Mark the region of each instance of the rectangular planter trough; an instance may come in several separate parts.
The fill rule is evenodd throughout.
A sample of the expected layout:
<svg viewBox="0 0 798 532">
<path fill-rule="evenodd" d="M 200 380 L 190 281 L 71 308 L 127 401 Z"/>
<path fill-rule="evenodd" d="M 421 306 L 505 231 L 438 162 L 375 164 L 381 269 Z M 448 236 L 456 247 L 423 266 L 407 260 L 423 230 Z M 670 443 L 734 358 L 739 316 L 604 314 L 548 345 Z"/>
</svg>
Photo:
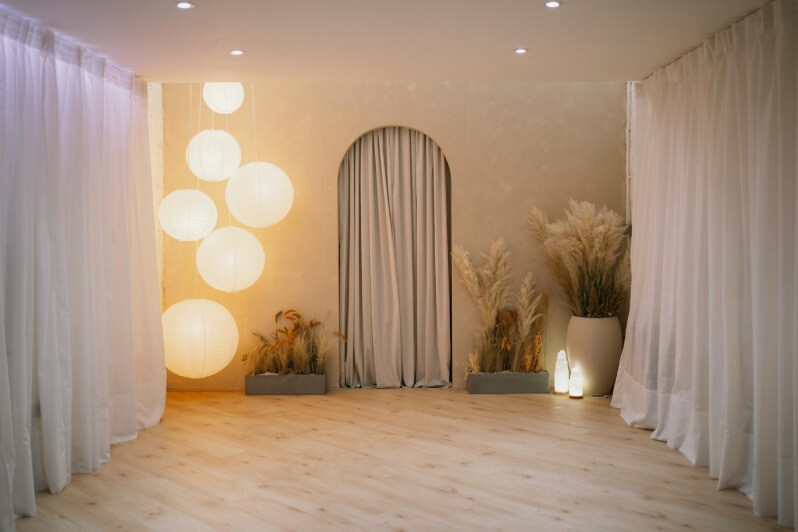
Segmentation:
<svg viewBox="0 0 798 532">
<path fill-rule="evenodd" d="M 293 374 L 281 375 L 265 375 L 245 375 L 245 391 L 246 395 L 301 395 L 326 394 L 326 376 L 314 374 L 308 375 Z"/>
<path fill-rule="evenodd" d="M 546 370 L 538 373 L 516 373 L 512 372 L 490 373 L 472 373 L 467 376 L 467 389 L 470 394 L 509 394 L 532 393 L 549 393 L 549 374 Z"/>
</svg>

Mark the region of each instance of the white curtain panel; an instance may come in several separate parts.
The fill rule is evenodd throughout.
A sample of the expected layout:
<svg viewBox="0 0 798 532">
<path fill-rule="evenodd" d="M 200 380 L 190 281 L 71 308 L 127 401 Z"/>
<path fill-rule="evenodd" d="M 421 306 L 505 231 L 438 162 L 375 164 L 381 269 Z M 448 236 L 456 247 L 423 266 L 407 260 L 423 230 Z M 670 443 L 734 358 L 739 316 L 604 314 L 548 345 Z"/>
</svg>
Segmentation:
<svg viewBox="0 0 798 532">
<path fill-rule="evenodd" d="M 71 473 L 88 473 L 109 459 L 110 444 L 134 438 L 138 430 L 159 423 L 164 407 L 165 375 L 155 250 L 147 129 L 146 86 L 130 74 L 42 28 L 0 10 L 0 529 L 12 529 L 15 516 L 35 514 L 34 490 L 46 489 L 56 493 L 69 484 Z"/>
<path fill-rule="evenodd" d="M 340 328 L 348 340 L 341 345 L 340 381 L 344 387 L 444 387 L 450 385 L 450 279 L 447 184 L 448 168 L 444 155 L 435 142 L 421 132 L 401 127 L 388 127 L 369 132 L 358 139 L 344 157 L 339 174 L 340 302 Z"/>
<path fill-rule="evenodd" d="M 798 105 L 796 74 L 798 70 L 798 1 L 777 0 L 708 40 L 702 46 L 650 77 L 637 88 L 633 143 L 633 184 L 632 293 L 627 335 L 613 401 L 629 424 L 654 430 L 652 436 L 683 452 L 695 464 L 708 467 L 720 488 L 737 487 L 752 497 L 758 515 L 777 516 L 781 525 L 794 526 L 798 479 L 798 362 L 798 285 L 795 278 L 798 267 L 796 174 Z"/>
</svg>

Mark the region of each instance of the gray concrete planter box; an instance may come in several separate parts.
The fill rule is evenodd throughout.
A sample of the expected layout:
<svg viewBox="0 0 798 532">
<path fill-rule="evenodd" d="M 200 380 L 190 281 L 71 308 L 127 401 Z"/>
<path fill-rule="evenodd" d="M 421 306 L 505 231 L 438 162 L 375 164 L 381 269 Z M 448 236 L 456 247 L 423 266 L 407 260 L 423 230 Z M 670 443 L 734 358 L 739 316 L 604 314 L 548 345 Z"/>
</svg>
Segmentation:
<svg viewBox="0 0 798 532">
<path fill-rule="evenodd" d="M 245 395 L 305 395 L 326 394 L 326 376 L 314 374 L 308 375 L 289 374 L 285 375 L 245 375 Z"/>
<path fill-rule="evenodd" d="M 470 394 L 510 394 L 549 393 L 549 374 L 546 370 L 538 373 L 516 373 L 512 372 L 490 373 L 472 373 L 467 376 L 467 389 Z"/>
</svg>

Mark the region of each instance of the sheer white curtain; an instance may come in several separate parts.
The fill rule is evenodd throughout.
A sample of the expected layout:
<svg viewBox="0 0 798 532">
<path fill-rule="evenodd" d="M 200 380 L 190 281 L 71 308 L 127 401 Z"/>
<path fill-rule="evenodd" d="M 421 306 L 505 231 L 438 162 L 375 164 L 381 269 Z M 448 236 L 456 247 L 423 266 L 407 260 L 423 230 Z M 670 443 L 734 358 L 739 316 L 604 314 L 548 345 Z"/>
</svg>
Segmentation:
<svg viewBox="0 0 798 532">
<path fill-rule="evenodd" d="M 71 473 L 88 473 L 109 459 L 109 445 L 136 437 L 136 430 L 159 423 L 164 408 L 165 376 L 154 238 L 148 146 L 145 84 L 130 74 L 42 28 L 0 11 L 0 529 L 12 529 L 15 516 L 35 514 L 34 490 L 47 488 L 58 493 L 70 480 Z"/>
<path fill-rule="evenodd" d="M 434 141 L 421 132 L 401 127 L 387 127 L 368 132 L 356 141 L 345 156 L 339 172 L 340 304 L 341 330 L 348 339 L 341 347 L 340 385 L 348 387 L 442 387 L 450 385 L 450 361 L 451 357 L 448 195 L 448 166 L 442 151 Z"/>
<path fill-rule="evenodd" d="M 751 496 L 757 515 L 776 516 L 783 525 L 794 526 L 798 479 L 798 363 L 798 287 L 795 277 L 798 266 L 796 173 L 797 141 L 798 1 L 778 0 L 708 40 L 702 46 L 644 81 L 637 91 L 633 142 L 637 142 L 633 183 L 632 296 L 626 341 L 613 400 L 627 423 L 655 430 L 652 436 L 683 452 L 693 463 L 709 467 L 720 488 L 737 487 Z"/>
</svg>

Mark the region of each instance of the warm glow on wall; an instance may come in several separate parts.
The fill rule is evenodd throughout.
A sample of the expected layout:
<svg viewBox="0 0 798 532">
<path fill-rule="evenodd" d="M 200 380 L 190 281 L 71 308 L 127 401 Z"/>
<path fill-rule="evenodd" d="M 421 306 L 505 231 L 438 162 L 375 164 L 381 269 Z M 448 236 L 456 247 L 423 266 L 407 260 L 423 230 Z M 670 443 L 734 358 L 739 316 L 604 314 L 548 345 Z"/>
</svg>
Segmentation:
<svg viewBox="0 0 798 532">
<path fill-rule="evenodd" d="M 187 163 L 194 175 L 206 181 L 221 181 L 230 177 L 239 167 L 241 160 L 241 152 L 239 144 L 234 137 L 225 131 L 206 129 L 198 133 L 190 140 L 186 152 Z"/>
<path fill-rule="evenodd" d="M 293 206 L 294 192 L 290 178 L 277 166 L 266 162 L 254 162 L 245 165 L 238 169 L 229 180 L 226 189 L 226 200 L 232 215 L 241 222 L 247 225 L 260 228 L 274 225 L 285 217 Z"/>
<path fill-rule="evenodd" d="M 265 254 L 262 246 L 256 237 L 248 231 L 242 228 L 229 226 L 215 230 L 200 244 L 197 253 L 197 266 L 203 279 L 212 287 L 225 292 L 235 292 L 245 289 L 255 283 L 262 273 L 265 262 Z"/>
<path fill-rule="evenodd" d="M 165 362 L 169 370 L 184 377 L 193 378 L 203 378 L 217 373 L 226 367 L 235 355 L 239 339 L 238 328 L 230 312 L 218 303 L 205 299 L 187 299 L 173 305 L 164 312 L 162 317 L 165 345 Z"/>
<path fill-rule="evenodd" d="M 244 98 L 244 89 L 241 83 L 235 82 L 209 82 L 204 84 L 202 92 L 203 99 L 207 106 L 216 113 L 221 114 L 228 114 L 234 112 L 242 105 Z"/>
<path fill-rule="evenodd" d="M 194 241 L 206 237 L 216 225 L 217 219 L 217 210 L 213 200 L 206 194 L 196 189 L 181 189 L 171 193 L 163 199 L 159 208 L 159 221 L 165 232 L 175 239 L 182 241 Z"/>
</svg>

